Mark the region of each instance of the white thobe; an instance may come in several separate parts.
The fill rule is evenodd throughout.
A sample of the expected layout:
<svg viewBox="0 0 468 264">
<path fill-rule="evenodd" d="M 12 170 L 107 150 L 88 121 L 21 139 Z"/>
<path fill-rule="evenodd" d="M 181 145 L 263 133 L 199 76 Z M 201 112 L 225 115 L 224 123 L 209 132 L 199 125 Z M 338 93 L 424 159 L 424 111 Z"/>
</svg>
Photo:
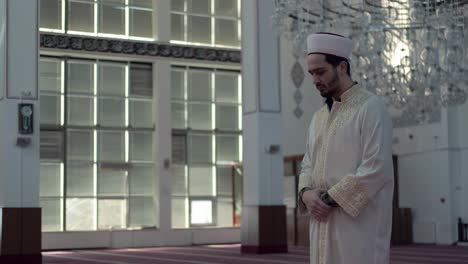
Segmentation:
<svg viewBox="0 0 468 264">
<path fill-rule="evenodd" d="M 338 203 L 339 207 L 334 208 L 326 222 L 318 222 L 311 215 L 310 226 L 310 264 L 388 264 L 392 221 L 392 203 L 394 183 L 393 178 L 392 145 L 392 122 L 383 102 L 375 95 L 355 85 L 342 94 L 341 101 L 335 101 L 330 111 L 326 105 L 314 114 L 309 130 L 307 142 L 307 149 L 303 160 L 299 183 L 299 190 L 305 187 L 327 190 L 332 198 Z M 301 212 L 307 211 L 300 201 Z"/>
</svg>

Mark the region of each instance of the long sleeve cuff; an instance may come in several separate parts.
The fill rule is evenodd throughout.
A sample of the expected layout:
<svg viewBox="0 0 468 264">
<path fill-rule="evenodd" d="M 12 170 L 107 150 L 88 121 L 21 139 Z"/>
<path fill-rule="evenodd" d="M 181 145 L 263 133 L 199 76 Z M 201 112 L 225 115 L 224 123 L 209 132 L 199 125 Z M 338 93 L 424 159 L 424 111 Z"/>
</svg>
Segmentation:
<svg viewBox="0 0 468 264">
<path fill-rule="evenodd" d="M 312 190 L 312 188 L 308 187 L 304 187 L 299 191 L 298 196 L 298 205 L 299 213 L 304 214 L 307 212 L 307 208 L 303 201 L 302 200 L 302 196 L 304 192 L 308 190 Z"/>
<path fill-rule="evenodd" d="M 357 177 L 351 176 L 346 176 L 329 190 L 328 191 L 329 194 L 338 205 L 348 214 L 353 217 L 357 217 L 361 211 L 368 203 L 368 199 L 366 191 L 362 185 Z"/>
</svg>

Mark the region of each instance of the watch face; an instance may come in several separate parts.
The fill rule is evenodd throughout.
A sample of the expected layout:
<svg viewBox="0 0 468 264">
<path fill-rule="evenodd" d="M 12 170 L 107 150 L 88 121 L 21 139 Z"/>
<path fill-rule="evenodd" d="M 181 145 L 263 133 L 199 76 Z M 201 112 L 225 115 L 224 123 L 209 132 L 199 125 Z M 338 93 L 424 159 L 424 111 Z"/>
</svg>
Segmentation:
<svg viewBox="0 0 468 264">
<path fill-rule="evenodd" d="M 24 116 L 28 117 L 31 116 L 32 112 L 32 108 L 29 106 L 24 106 L 21 108 L 21 112 Z"/>
</svg>

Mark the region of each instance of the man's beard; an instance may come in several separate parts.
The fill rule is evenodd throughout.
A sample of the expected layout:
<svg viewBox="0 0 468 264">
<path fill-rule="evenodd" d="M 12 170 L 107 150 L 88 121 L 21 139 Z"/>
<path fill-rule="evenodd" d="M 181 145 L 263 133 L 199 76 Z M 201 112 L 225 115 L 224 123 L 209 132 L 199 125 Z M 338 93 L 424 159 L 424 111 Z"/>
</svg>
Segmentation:
<svg viewBox="0 0 468 264">
<path fill-rule="evenodd" d="M 321 93 L 321 96 L 325 98 L 331 98 L 338 92 L 339 88 L 339 84 L 340 80 L 336 69 L 334 67 L 334 75 L 332 80 L 326 84 L 327 89 L 328 88 L 332 88 L 332 90 L 328 90 L 328 89 L 323 93 Z"/>
</svg>

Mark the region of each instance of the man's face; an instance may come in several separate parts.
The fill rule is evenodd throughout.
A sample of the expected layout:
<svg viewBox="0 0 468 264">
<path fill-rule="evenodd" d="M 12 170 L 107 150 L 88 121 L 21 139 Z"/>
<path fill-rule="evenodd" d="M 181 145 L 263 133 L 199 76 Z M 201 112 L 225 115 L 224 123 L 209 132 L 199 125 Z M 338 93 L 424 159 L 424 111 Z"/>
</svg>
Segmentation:
<svg viewBox="0 0 468 264">
<path fill-rule="evenodd" d="M 325 60 L 325 55 L 321 54 L 311 54 L 307 56 L 308 71 L 312 77 L 315 85 L 322 97 L 331 97 L 339 91 L 340 79 L 336 68 Z"/>
</svg>

